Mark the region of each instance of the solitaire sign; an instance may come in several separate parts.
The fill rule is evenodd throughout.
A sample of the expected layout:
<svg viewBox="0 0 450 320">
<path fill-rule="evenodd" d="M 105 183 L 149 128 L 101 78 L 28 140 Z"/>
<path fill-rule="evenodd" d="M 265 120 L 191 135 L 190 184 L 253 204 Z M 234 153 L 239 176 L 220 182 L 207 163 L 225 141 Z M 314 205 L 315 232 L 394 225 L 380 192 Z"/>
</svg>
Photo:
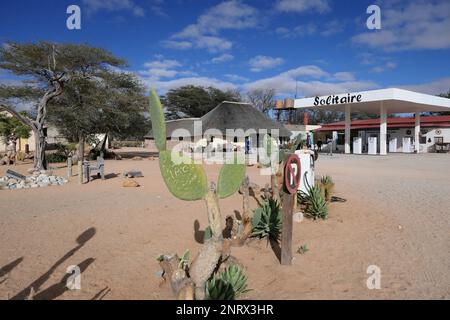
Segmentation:
<svg viewBox="0 0 450 320">
<path fill-rule="evenodd" d="M 284 183 L 282 203 L 283 214 L 282 221 L 281 255 L 281 265 L 292 265 L 292 243 L 293 221 L 293 211 L 295 195 L 300 185 L 301 171 L 301 163 L 299 157 L 295 154 L 291 154 L 286 157 L 284 171 Z"/>
</svg>

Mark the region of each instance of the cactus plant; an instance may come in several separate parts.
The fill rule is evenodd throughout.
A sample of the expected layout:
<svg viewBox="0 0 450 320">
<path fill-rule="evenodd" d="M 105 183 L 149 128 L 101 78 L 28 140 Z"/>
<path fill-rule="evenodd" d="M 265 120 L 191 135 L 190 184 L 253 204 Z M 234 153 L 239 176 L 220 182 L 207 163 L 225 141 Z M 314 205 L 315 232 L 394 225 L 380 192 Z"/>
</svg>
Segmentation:
<svg viewBox="0 0 450 320">
<path fill-rule="evenodd" d="M 230 196 L 236 192 L 239 188 L 245 176 L 245 165 L 243 161 L 237 157 L 235 159 L 235 163 L 229 164 L 224 164 L 221 169 L 218 180 L 217 193 L 220 198 L 225 198 Z"/>
<path fill-rule="evenodd" d="M 268 237 L 273 240 L 277 241 L 280 239 L 282 224 L 282 220 L 279 202 L 272 198 L 269 198 L 269 200 L 265 201 L 262 206 L 256 209 L 252 218 L 253 230 L 252 236 L 258 236 L 261 238 Z"/>
<path fill-rule="evenodd" d="M 182 200 L 198 200 L 203 199 L 207 191 L 207 181 L 206 174 L 202 166 L 195 164 L 182 163 L 178 164 L 174 164 L 171 158 L 171 151 L 160 151 L 159 160 L 161 174 L 169 190 L 173 195 Z"/>
<path fill-rule="evenodd" d="M 331 177 L 332 176 L 326 175 L 324 176 L 322 176 L 318 184 L 326 201 L 330 201 L 331 200 L 334 189 L 334 183 Z"/>
<path fill-rule="evenodd" d="M 152 88 L 150 95 L 150 115 L 152 123 L 152 129 L 155 142 L 156 146 L 159 151 L 163 151 L 166 150 L 166 128 L 165 121 L 164 112 L 161 105 L 160 100 L 155 90 Z"/>
<path fill-rule="evenodd" d="M 159 160 L 160 170 L 166 185 L 171 193 L 177 198 L 190 201 L 204 199 L 207 208 L 209 225 L 208 233 L 205 237 L 205 244 L 188 269 L 187 262 L 182 259 L 184 268 L 189 270 L 190 277 L 184 288 L 178 288 L 177 291 L 188 291 L 187 286 L 192 286 L 197 299 L 203 299 L 205 295 L 205 286 L 206 282 L 217 266 L 223 254 L 222 249 L 222 219 L 217 199 L 228 197 L 237 191 L 245 175 L 245 165 L 240 162 L 224 165 L 221 170 L 218 181 L 218 188 L 213 182 L 208 189 L 206 174 L 202 166 L 192 163 L 187 159 L 181 159 L 181 163 L 174 163 L 171 152 L 166 150 L 166 128 L 163 110 L 158 96 L 155 90 L 150 91 L 150 112 L 152 127 L 156 145 L 159 151 Z M 159 261 L 163 268 L 164 261 Z"/>
</svg>

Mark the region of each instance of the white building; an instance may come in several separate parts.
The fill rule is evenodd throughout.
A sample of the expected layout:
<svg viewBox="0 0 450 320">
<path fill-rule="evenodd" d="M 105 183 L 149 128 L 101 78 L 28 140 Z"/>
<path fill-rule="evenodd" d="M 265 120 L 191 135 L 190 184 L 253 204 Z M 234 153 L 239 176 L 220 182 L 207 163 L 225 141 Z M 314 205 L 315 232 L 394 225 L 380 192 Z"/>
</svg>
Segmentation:
<svg viewBox="0 0 450 320">
<path fill-rule="evenodd" d="M 435 137 L 432 132 L 422 132 L 421 127 L 421 112 L 435 112 L 450 111 L 450 99 L 394 88 L 375 90 L 362 92 L 350 93 L 299 99 L 295 100 L 294 107 L 302 109 L 320 109 L 328 111 L 340 111 L 345 112 L 344 131 L 342 144 L 338 141 L 337 146 L 343 145 L 343 151 L 347 154 L 352 153 L 362 153 L 363 147 L 367 138 L 367 153 L 384 155 L 388 154 L 388 144 L 392 145 L 393 152 L 400 150 L 407 152 L 413 151 L 417 153 L 429 151 L 430 144 L 447 148 L 450 141 L 446 139 L 447 131 L 442 128 L 436 128 L 440 134 L 445 131 L 445 135 L 439 137 L 437 143 L 432 141 Z M 372 132 L 366 132 L 366 136 L 353 136 L 353 142 L 351 134 L 352 128 L 351 113 L 380 114 L 378 123 Z M 388 123 L 387 118 L 387 114 L 415 113 L 413 128 L 403 128 L 411 131 L 410 137 L 400 130 L 398 133 L 388 132 Z M 427 137 L 425 141 L 432 140 L 422 145 L 424 133 Z"/>
</svg>

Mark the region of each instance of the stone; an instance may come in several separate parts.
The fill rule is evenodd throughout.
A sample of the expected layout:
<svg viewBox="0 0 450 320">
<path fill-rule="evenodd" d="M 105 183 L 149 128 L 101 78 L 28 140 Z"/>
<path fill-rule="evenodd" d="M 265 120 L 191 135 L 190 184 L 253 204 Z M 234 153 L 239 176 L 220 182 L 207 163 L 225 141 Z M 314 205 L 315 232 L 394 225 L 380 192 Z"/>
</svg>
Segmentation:
<svg viewBox="0 0 450 320">
<path fill-rule="evenodd" d="M 137 161 L 143 160 L 143 158 L 139 156 L 136 156 L 131 159 Z"/>
<path fill-rule="evenodd" d="M 137 181 L 128 178 L 124 180 L 122 186 L 125 187 L 138 187 L 140 186 Z"/>
<path fill-rule="evenodd" d="M 35 188 L 39 187 L 39 185 L 34 183 L 35 184 L 31 184 L 30 186 L 31 188 Z"/>
<path fill-rule="evenodd" d="M 126 177 L 131 178 L 143 177 L 143 175 L 141 171 L 133 170 L 129 171 L 127 171 L 122 174 Z"/>
<path fill-rule="evenodd" d="M 302 212 L 297 212 L 293 214 L 293 222 L 298 223 L 302 222 L 304 218 L 304 216 Z"/>
</svg>

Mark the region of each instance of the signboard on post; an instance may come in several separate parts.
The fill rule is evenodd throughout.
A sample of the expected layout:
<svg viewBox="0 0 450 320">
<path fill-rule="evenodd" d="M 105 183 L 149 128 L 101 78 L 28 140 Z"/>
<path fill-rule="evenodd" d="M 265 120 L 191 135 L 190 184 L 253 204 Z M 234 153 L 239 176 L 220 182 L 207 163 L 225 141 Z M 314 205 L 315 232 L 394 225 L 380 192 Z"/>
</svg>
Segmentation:
<svg viewBox="0 0 450 320">
<path fill-rule="evenodd" d="M 292 265 L 292 243 L 293 221 L 293 212 L 295 196 L 300 185 L 301 177 L 301 163 L 299 158 L 296 154 L 291 154 L 286 157 L 284 171 L 284 184 L 282 202 L 283 213 L 282 222 L 281 254 L 281 265 Z"/>
</svg>

